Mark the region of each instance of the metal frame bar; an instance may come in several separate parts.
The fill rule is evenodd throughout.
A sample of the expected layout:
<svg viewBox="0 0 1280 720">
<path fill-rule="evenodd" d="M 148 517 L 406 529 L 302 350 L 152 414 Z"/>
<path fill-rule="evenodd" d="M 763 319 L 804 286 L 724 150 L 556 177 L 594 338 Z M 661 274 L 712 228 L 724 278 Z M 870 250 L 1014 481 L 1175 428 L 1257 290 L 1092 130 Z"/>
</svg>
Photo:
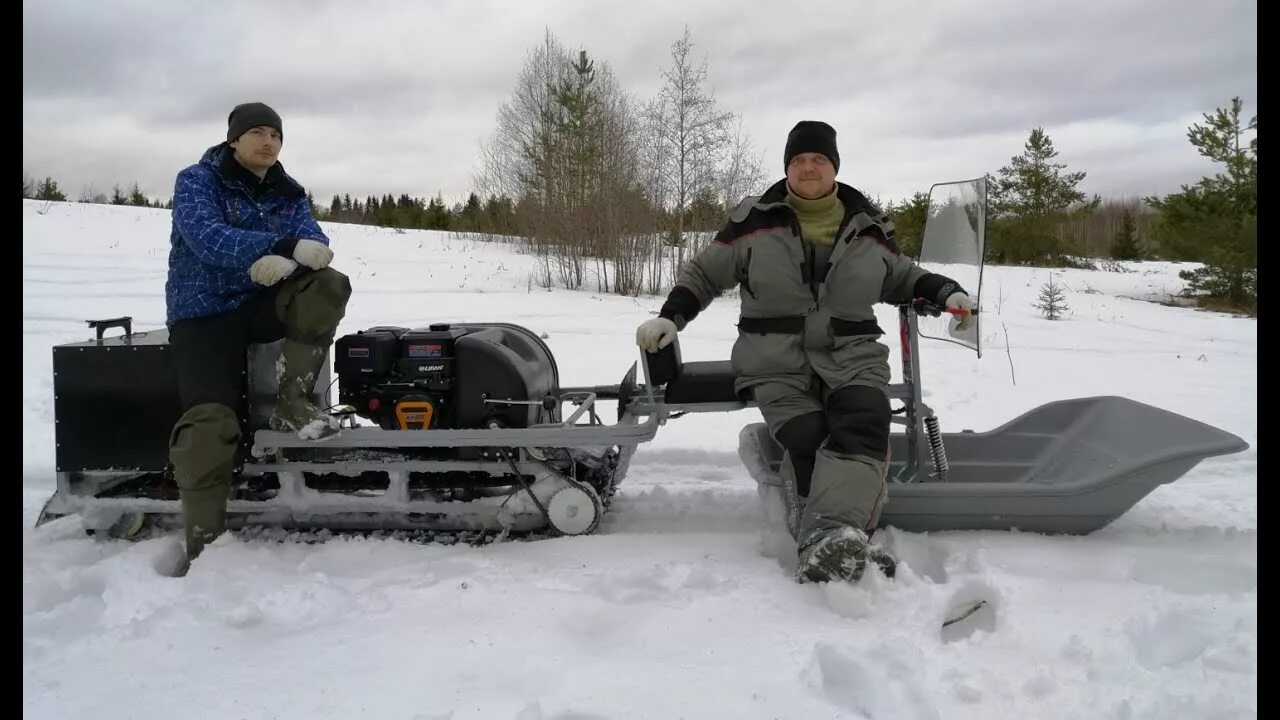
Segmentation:
<svg viewBox="0 0 1280 720">
<path fill-rule="evenodd" d="M 294 433 L 259 430 L 254 437 L 253 456 L 261 459 L 280 449 L 481 447 L 511 447 L 637 445 L 651 440 L 674 414 L 736 411 L 756 406 L 752 401 L 668 404 L 663 401 L 663 390 L 652 386 L 647 354 L 640 350 L 640 364 L 644 380 L 628 403 L 618 423 L 604 426 L 593 411 L 597 398 L 618 396 L 618 389 L 610 386 L 564 389 L 560 402 L 580 402 L 580 406 L 562 422 L 519 428 L 444 430 L 385 430 L 375 426 L 347 429 L 338 435 L 322 442 L 301 439 Z M 908 304 L 899 308 L 904 382 L 888 386 L 889 396 L 904 401 L 905 417 L 891 417 L 891 423 L 905 425 L 910 456 L 895 479 L 900 482 L 916 482 L 921 469 L 929 467 L 928 446 L 920 440 L 923 435 L 923 417 L 933 413 L 921 398 L 917 315 Z M 393 463 L 342 462 L 348 468 L 383 469 Z M 413 469 L 427 466 L 429 461 L 404 461 L 395 465 Z M 593 421 L 588 424 L 577 423 L 589 411 Z M 251 467 L 276 467 L 269 462 Z"/>
</svg>

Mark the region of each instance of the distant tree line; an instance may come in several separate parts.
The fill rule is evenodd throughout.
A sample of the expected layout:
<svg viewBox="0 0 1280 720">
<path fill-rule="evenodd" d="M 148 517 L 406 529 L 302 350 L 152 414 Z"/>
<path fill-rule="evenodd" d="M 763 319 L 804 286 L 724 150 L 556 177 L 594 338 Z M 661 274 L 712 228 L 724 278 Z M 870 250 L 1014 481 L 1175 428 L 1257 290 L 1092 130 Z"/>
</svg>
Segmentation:
<svg viewBox="0 0 1280 720">
<path fill-rule="evenodd" d="M 512 204 L 508 198 L 490 198 L 483 202 L 473 193 L 463 202 L 447 207 L 439 194 L 429 201 L 402 194 L 399 198 L 370 196 L 363 200 L 353 199 L 350 194 L 335 195 L 329 204 L 317 204 L 313 195 L 308 191 L 308 198 L 316 218 L 327 221 L 404 228 L 454 230 L 498 234 L 507 234 L 513 231 Z M 110 196 L 88 185 L 77 198 L 75 202 L 172 209 L 172 199 L 150 199 L 135 181 L 126 191 L 116 184 Z M 56 180 L 50 177 L 37 181 L 24 173 L 23 182 L 23 198 L 45 201 L 65 202 L 70 200 Z"/>
<path fill-rule="evenodd" d="M 170 208 L 170 204 L 160 200 L 150 200 L 135 181 L 129 189 L 123 191 L 119 185 L 114 186 L 111 197 L 98 191 L 91 185 L 86 187 L 78 198 L 77 202 L 88 203 L 122 205 L 158 208 Z M 42 180 L 35 180 L 24 172 L 23 181 L 23 199 L 64 202 L 69 199 L 56 180 L 47 176 Z"/>
<path fill-rule="evenodd" d="M 1066 164 L 1054 161 L 1058 153 L 1042 127 L 1032 130 L 1022 152 L 993 176 L 987 175 L 988 199 L 986 262 L 1046 266 L 1091 266 L 1091 258 L 1122 260 L 1159 259 L 1198 262 L 1206 267 L 1180 272 L 1192 293 L 1220 305 L 1257 312 L 1257 117 L 1241 118 L 1242 104 L 1237 96 L 1228 108 L 1218 108 L 1188 129 L 1188 139 L 1200 154 L 1223 167 L 1223 171 L 1167 196 L 1104 202 L 1098 196 L 1088 197 L 1077 188 L 1087 173 L 1066 171 Z M 889 205 L 906 252 L 917 254 L 928 209 L 928 196 L 920 191 L 907 201 Z"/>
</svg>

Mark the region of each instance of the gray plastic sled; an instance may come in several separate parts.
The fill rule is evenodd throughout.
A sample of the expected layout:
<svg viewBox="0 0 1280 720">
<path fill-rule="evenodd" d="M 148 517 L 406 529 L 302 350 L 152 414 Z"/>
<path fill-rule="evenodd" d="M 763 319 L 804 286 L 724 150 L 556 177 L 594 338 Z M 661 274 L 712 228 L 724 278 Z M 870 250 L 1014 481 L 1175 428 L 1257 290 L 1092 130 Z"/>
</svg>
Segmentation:
<svg viewBox="0 0 1280 720">
<path fill-rule="evenodd" d="M 924 302 L 901 306 L 904 382 L 889 386 L 889 395 L 903 404 L 892 419 L 906 431 L 891 433 L 888 500 L 880 524 L 912 531 L 995 529 L 1060 534 L 1087 534 L 1109 524 L 1160 485 L 1177 480 L 1206 458 L 1244 451 L 1249 445 L 1233 434 L 1176 413 L 1122 397 L 1088 397 L 1047 403 L 991 431 L 941 433 L 938 418 L 920 396 L 916 315 L 941 311 Z M 658 354 L 645 358 L 646 382 L 638 391 L 653 394 L 652 404 L 631 402 L 630 413 L 656 412 L 664 423 L 673 413 L 712 412 L 751 407 L 754 403 L 736 398 L 733 389 L 734 374 L 728 362 L 681 362 L 678 340 Z M 784 451 L 770 436 L 765 422 L 747 424 L 739 433 L 739 456 L 758 485 L 765 507 L 782 505 L 780 469 Z"/>
<path fill-rule="evenodd" d="M 944 480 L 892 483 L 880 524 L 910 531 L 963 530 L 1011 530 L 1063 534 L 1087 534 L 1109 524 L 1161 484 L 1176 481 L 1205 458 L 1243 451 L 1249 446 L 1241 438 L 1187 417 L 1125 398 L 1108 396 L 1059 401 L 1043 405 L 989 432 L 942 433 L 949 467 Z M 745 426 L 740 433 L 740 455 L 755 479 L 764 487 L 780 487 L 781 448 L 771 439 L 764 422 Z M 892 434 L 890 477 L 902 470 L 908 453 L 905 434 Z"/>
</svg>

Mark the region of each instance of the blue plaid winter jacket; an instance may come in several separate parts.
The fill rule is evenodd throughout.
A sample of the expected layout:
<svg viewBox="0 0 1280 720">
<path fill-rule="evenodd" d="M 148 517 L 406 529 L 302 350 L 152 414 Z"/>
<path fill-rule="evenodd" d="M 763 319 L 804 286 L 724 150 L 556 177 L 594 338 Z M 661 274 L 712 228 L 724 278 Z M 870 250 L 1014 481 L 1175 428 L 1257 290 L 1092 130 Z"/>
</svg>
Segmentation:
<svg viewBox="0 0 1280 720">
<path fill-rule="evenodd" d="M 207 150 L 199 162 L 178 173 L 173 198 L 171 245 L 166 293 L 168 327 L 182 320 L 228 312 L 265 288 L 251 280 L 248 269 L 256 260 L 271 253 L 290 257 L 298 239 L 310 239 L 329 245 L 329 240 L 313 217 L 304 189 L 277 164 L 269 170 L 261 188 L 250 187 L 246 178 L 253 178 L 228 155 L 233 152 L 225 142 Z"/>
</svg>

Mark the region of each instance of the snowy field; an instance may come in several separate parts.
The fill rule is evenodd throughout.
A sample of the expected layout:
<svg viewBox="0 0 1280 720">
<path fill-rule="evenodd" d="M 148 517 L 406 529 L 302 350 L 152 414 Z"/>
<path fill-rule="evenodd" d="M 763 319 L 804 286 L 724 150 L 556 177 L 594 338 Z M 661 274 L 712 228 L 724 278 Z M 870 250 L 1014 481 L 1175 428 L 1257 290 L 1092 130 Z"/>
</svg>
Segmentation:
<svg viewBox="0 0 1280 720">
<path fill-rule="evenodd" d="M 132 314 L 136 331 L 162 327 L 170 213 L 164 210 L 23 201 L 23 716 L 29 718 L 349 718 L 570 720 L 640 718 L 1111 719 L 1246 718 L 1258 716 L 1257 475 L 1257 320 L 1155 304 L 1183 287 L 1173 263 L 1126 264 L 1130 272 L 1054 271 L 1067 290 L 1069 318 L 1049 323 L 1032 307 L 1049 271 L 989 266 L 983 280 L 983 358 L 954 345 L 922 340 L 924 394 L 948 432 L 991 429 L 1045 402 L 1089 395 L 1122 395 L 1215 425 L 1248 441 L 1249 451 L 1206 461 L 1176 483 L 1158 489 L 1116 522 L 1086 538 L 999 532 L 907 533 L 889 529 L 878 535 L 901 560 L 896 581 L 873 575 L 861 585 L 798 586 L 736 451 L 738 429 L 760 417 L 756 411 L 675 418 L 639 451 L 597 535 L 471 547 L 361 538 L 306 545 L 228 534 L 207 551 L 184 580 L 159 577 L 151 567 L 172 537 L 132 543 L 93 541 L 72 517 L 32 527 L 55 483 L 51 346 L 92 337 L 83 320 Z M 633 328 L 658 310 L 662 299 L 540 289 L 531 279 L 535 263 L 512 246 L 427 232 L 327 224 L 337 268 L 352 276 L 354 292 L 341 333 L 381 324 L 418 326 L 447 321 L 507 321 L 544 333 L 568 385 L 616 384 L 637 356 Z M 735 331 L 736 300 L 725 296 L 680 335 L 685 360 L 727 359 Z M 980 614 L 944 633 L 938 620 L 956 603 L 974 595 L 992 600 Z M 893 309 L 880 308 L 881 326 L 896 327 Z"/>
</svg>

